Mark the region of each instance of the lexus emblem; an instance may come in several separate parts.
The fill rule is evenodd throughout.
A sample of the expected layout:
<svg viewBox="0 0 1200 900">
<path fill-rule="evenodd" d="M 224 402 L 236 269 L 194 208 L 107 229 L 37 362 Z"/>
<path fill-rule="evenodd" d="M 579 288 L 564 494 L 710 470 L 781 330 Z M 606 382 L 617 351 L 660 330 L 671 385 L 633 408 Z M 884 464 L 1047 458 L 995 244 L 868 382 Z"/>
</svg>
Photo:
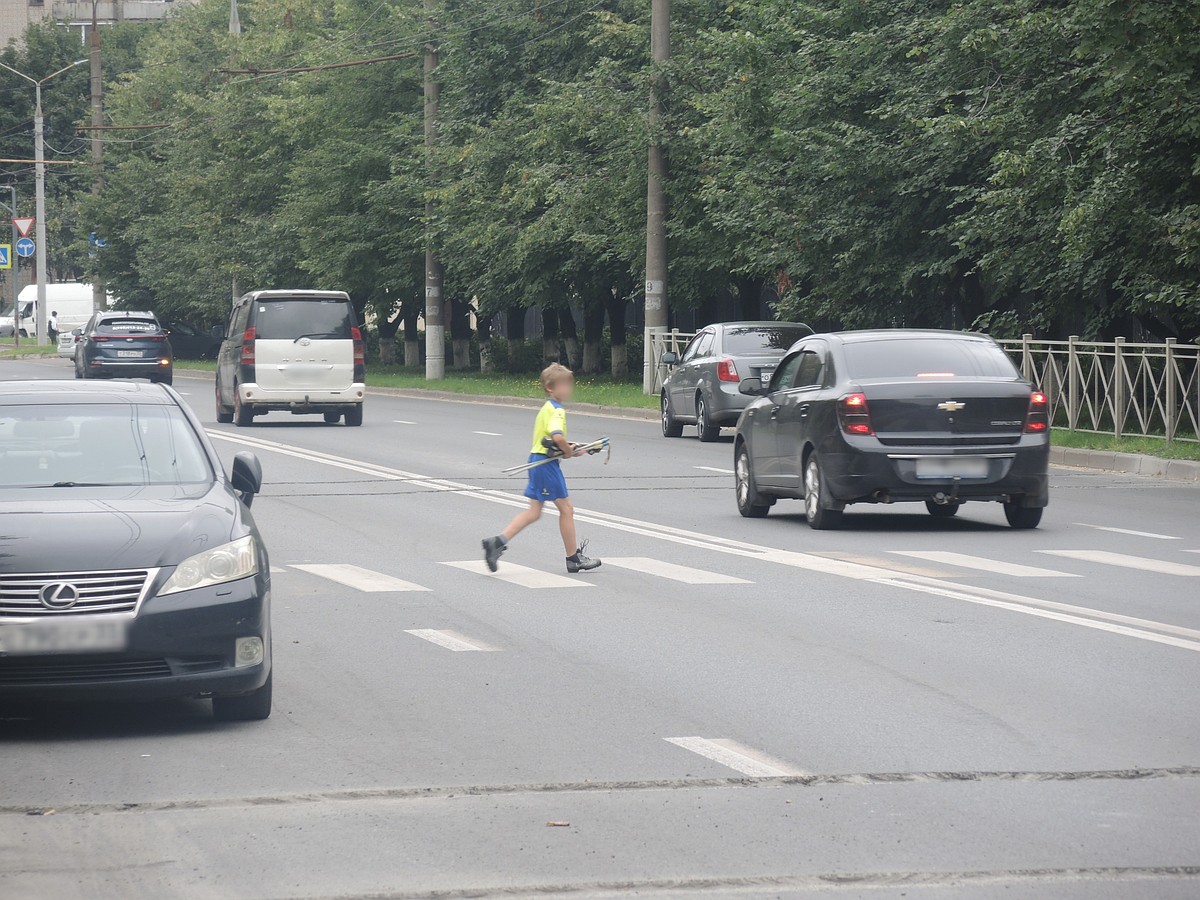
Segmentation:
<svg viewBox="0 0 1200 900">
<path fill-rule="evenodd" d="M 947 412 L 956 412 L 965 408 L 965 403 L 950 400 L 938 404 L 938 408 Z"/>
<path fill-rule="evenodd" d="M 66 610 L 72 608 L 80 600 L 78 588 L 74 585 L 64 582 L 52 582 L 45 585 L 39 592 L 39 599 L 42 605 L 48 609 L 55 610 Z"/>
</svg>

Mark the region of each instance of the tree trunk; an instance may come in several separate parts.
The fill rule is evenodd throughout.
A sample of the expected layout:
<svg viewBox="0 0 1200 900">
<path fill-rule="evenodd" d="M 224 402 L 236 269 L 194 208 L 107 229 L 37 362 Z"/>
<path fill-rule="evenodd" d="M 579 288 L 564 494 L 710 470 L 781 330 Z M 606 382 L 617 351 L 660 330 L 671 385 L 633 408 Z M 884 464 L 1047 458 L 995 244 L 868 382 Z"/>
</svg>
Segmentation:
<svg viewBox="0 0 1200 900">
<path fill-rule="evenodd" d="M 626 311 L 627 307 L 625 297 L 613 295 L 607 302 L 612 347 L 611 356 L 611 373 L 614 378 L 625 378 L 629 373 L 626 340 Z"/>
<path fill-rule="evenodd" d="M 559 312 L 559 326 L 565 352 L 567 366 L 573 370 L 578 371 L 581 365 L 580 348 L 576 323 L 572 312 L 568 306 Z"/>
<path fill-rule="evenodd" d="M 559 310 L 543 308 L 541 312 L 543 331 L 543 362 L 548 364 L 560 361 L 559 342 Z"/>
<path fill-rule="evenodd" d="M 388 310 L 377 316 L 379 345 L 378 352 L 381 365 L 386 366 L 395 366 L 397 361 L 397 348 L 396 337 L 401 324 L 401 318 L 398 314 L 390 320 L 387 315 Z"/>
<path fill-rule="evenodd" d="M 420 353 L 420 341 L 418 335 L 417 325 L 421 307 L 414 301 L 403 304 L 401 316 L 404 330 L 404 366 L 415 368 L 421 366 Z"/>
<path fill-rule="evenodd" d="M 478 316 L 477 321 L 477 329 L 476 334 L 479 346 L 479 369 L 481 374 L 492 374 L 495 370 L 495 365 L 492 353 L 492 316 Z"/>
<path fill-rule="evenodd" d="M 452 300 L 450 304 L 451 308 L 450 327 L 452 346 L 453 368 L 462 370 L 470 368 L 470 339 L 471 335 L 470 318 L 471 309 L 469 303 L 458 300 Z"/>
<path fill-rule="evenodd" d="M 582 366 L 582 371 L 586 374 L 598 374 L 602 368 L 602 344 L 605 315 L 605 304 L 602 296 L 588 298 L 585 302 L 584 317 L 584 342 Z"/>
<path fill-rule="evenodd" d="M 520 372 L 524 364 L 523 357 L 523 350 L 525 342 L 525 327 L 526 309 L 522 307 L 509 309 L 506 314 L 506 331 L 508 342 L 509 355 L 507 367 L 510 372 Z"/>
</svg>

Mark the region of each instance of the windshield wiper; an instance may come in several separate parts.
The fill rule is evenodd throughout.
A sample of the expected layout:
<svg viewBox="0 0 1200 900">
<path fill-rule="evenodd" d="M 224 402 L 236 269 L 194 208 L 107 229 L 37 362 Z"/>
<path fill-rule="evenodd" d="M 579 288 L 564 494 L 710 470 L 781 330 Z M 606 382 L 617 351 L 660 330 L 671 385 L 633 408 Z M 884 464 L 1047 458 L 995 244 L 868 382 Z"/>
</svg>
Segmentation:
<svg viewBox="0 0 1200 900">
<path fill-rule="evenodd" d="M 335 333 L 326 331 L 328 332 L 312 333 L 303 334 L 294 339 L 293 343 L 297 343 L 301 340 L 307 338 L 338 337 Z"/>
<path fill-rule="evenodd" d="M 68 481 L 61 481 L 52 484 L 32 485 L 30 487 L 42 489 L 48 488 L 89 487 L 132 486 L 141 486 L 141 483 L 136 483 L 124 482 L 120 483 L 108 482 L 90 482 Z"/>
</svg>

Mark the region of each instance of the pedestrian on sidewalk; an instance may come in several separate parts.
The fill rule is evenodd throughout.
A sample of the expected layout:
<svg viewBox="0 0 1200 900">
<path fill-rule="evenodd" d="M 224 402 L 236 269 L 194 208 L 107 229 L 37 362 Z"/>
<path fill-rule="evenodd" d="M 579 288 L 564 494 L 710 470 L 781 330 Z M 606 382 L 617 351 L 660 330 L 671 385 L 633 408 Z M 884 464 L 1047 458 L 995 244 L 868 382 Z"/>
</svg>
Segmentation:
<svg viewBox="0 0 1200 900">
<path fill-rule="evenodd" d="M 58 341 L 59 332 L 58 315 L 57 310 L 53 310 L 47 320 L 47 333 L 50 345 L 56 345 Z"/>
<path fill-rule="evenodd" d="M 499 559 L 515 536 L 540 518 L 545 503 L 553 502 L 559 511 L 559 527 L 566 554 L 566 567 L 569 574 L 598 568 L 602 561 L 584 556 L 585 543 L 577 543 L 573 508 L 559 459 L 550 457 L 572 458 L 586 453 L 567 440 L 565 404 L 571 399 L 574 388 L 574 376 L 571 370 L 555 362 L 541 372 L 541 382 L 548 398 L 540 410 L 535 422 L 532 447 L 528 461 L 543 463 L 528 470 L 528 482 L 524 494 L 529 501 L 529 507 L 517 515 L 499 535 L 484 539 L 482 543 L 486 564 L 491 572 L 497 571 Z"/>
</svg>

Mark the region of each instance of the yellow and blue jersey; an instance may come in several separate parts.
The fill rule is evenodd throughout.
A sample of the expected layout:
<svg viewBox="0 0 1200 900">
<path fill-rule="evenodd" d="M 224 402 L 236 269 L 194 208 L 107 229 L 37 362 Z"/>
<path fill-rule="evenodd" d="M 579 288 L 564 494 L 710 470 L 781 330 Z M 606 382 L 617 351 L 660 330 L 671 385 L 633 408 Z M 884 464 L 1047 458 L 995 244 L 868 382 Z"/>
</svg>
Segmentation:
<svg viewBox="0 0 1200 900">
<path fill-rule="evenodd" d="M 566 411 L 562 405 L 554 400 L 549 398 L 540 410 L 536 419 L 533 434 L 533 444 L 530 453 L 544 456 L 548 453 L 548 449 L 543 443 L 543 439 L 560 433 L 566 438 Z"/>
</svg>

